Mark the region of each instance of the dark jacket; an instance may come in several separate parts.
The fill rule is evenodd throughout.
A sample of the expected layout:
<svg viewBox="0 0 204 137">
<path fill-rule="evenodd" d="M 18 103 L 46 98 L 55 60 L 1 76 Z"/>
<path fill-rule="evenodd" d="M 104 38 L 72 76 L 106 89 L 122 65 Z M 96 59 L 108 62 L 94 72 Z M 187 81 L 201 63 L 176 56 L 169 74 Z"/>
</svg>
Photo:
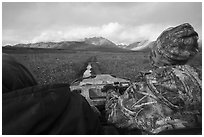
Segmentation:
<svg viewBox="0 0 204 137">
<path fill-rule="evenodd" d="M 2 124 L 2 134 L 14 134 L 18 135 L 27 134 L 101 134 L 101 130 L 98 116 L 92 109 L 84 97 L 79 94 L 71 92 L 68 84 L 46 85 L 42 86 L 38 85 L 32 74 L 22 64 L 15 60 L 12 56 L 3 53 L 2 60 Z"/>
<path fill-rule="evenodd" d="M 23 89 L 23 88 L 32 86 L 37 85 L 37 82 L 29 70 L 24 66 L 16 60 L 11 56 L 3 53 L 2 60 L 2 92 L 4 93 L 13 91 L 19 89 Z"/>
<path fill-rule="evenodd" d="M 101 134 L 100 129 L 101 130 L 98 117 L 93 111 L 84 97 L 76 93 L 70 92 L 68 85 L 62 84 L 57 85 L 39 86 L 35 86 L 22 89 L 2 94 L 2 134 L 48 134 Z"/>
</svg>

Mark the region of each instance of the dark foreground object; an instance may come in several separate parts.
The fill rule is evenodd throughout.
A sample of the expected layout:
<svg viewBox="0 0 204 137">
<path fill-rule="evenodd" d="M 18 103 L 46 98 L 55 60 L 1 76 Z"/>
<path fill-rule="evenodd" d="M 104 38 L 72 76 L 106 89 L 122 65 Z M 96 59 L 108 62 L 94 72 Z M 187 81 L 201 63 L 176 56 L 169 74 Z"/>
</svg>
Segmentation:
<svg viewBox="0 0 204 137">
<path fill-rule="evenodd" d="M 29 70 L 24 66 L 20 63 L 16 61 L 13 57 L 7 54 L 3 54 L 2 57 L 2 92 L 5 93 L 13 91 L 18 89 L 22 89 L 26 87 L 30 87 L 38 84 L 37 83 L 37 82 Z"/>
<path fill-rule="evenodd" d="M 97 115 L 93 111 L 84 97 L 76 93 L 70 92 L 68 85 L 59 84 L 61 85 L 38 86 L 34 86 L 2 94 L 2 133 L 3 135 L 7 134 L 11 135 L 12 134 L 20 135 L 25 134 L 65 134 L 101 134 L 101 129 Z"/>
</svg>

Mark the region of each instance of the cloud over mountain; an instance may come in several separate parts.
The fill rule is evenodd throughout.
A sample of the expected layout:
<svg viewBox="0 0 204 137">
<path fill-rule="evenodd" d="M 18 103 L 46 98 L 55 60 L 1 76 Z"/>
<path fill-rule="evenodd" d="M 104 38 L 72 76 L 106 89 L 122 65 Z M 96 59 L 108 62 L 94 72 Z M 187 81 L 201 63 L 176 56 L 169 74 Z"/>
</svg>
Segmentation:
<svg viewBox="0 0 204 137">
<path fill-rule="evenodd" d="M 30 43 L 28 42 L 34 43 L 44 41 L 56 41 L 54 42 L 61 41 L 66 41 L 83 40 L 84 38 L 95 37 L 105 37 L 118 44 L 121 43 L 129 44 L 136 41 L 144 40 L 148 39 L 149 40 L 155 40 L 158 36 L 165 28 L 169 27 L 168 25 L 148 24 L 137 26 L 129 26 L 122 24 L 117 23 L 119 22 L 110 22 L 112 23 L 105 24 L 101 26 L 88 26 L 90 27 L 83 26 L 76 26 L 59 29 L 55 29 L 51 30 L 52 29 L 42 31 L 39 35 L 33 36 L 35 37 L 27 41 L 22 41 L 22 43 Z"/>
</svg>

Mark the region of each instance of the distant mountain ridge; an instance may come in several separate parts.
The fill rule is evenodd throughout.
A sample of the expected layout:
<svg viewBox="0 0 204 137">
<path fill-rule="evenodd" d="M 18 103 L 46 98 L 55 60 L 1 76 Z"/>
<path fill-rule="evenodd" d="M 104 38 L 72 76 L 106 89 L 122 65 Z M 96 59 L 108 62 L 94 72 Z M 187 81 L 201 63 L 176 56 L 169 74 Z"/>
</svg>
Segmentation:
<svg viewBox="0 0 204 137">
<path fill-rule="evenodd" d="M 104 38 L 100 37 L 94 37 L 92 38 L 85 38 L 84 41 L 70 41 L 52 42 L 40 42 L 36 43 L 22 44 L 17 44 L 12 46 L 10 45 L 5 46 L 5 48 L 11 48 L 9 49 L 18 48 L 28 48 L 45 49 L 63 49 L 73 51 L 78 51 L 76 50 L 83 51 L 110 51 L 114 52 L 114 51 L 118 52 L 129 51 L 131 50 L 124 49 L 119 47 L 115 44 L 112 42 Z"/>
<path fill-rule="evenodd" d="M 53 42 L 40 42 L 36 43 L 22 44 L 17 44 L 13 46 L 17 47 L 21 47 L 36 48 L 66 48 L 64 49 L 71 48 L 82 48 L 83 45 L 85 49 L 87 47 L 102 46 L 106 46 L 117 47 L 117 45 L 110 41 L 104 38 L 100 37 L 94 37 L 92 38 L 85 38 L 85 40 L 83 41 L 69 41 Z"/>
<path fill-rule="evenodd" d="M 63 49 L 79 50 L 92 49 L 97 49 L 111 48 L 115 49 L 116 48 L 128 50 L 132 50 L 137 51 L 144 50 L 147 48 L 151 47 L 153 42 L 148 40 L 138 41 L 135 42 L 128 45 L 124 44 L 119 44 L 117 45 L 111 41 L 105 38 L 101 37 L 93 37 L 91 38 L 86 38 L 82 41 L 70 41 L 52 42 L 43 42 L 24 44 L 17 44 L 12 46 L 16 47 L 20 47 L 33 48 L 46 48 Z"/>
<path fill-rule="evenodd" d="M 137 48 L 143 47 L 145 43 L 146 44 L 150 41 L 146 40 L 142 40 L 144 41 L 138 41 L 128 45 L 126 48 L 129 49 L 133 50 L 136 49 L 137 51 Z"/>
<path fill-rule="evenodd" d="M 70 41 L 52 42 L 43 42 L 24 44 L 19 44 L 13 45 L 13 47 L 17 47 L 34 48 L 46 48 L 62 49 L 79 50 L 86 50 L 90 49 L 92 50 L 103 49 L 108 48 L 105 50 L 112 48 L 111 50 L 117 49 L 122 50 L 129 50 L 138 51 L 149 50 L 153 45 L 155 41 L 144 40 L 138 41 L 135 42 L 128 45 L 126 44 L 120 43 L 122 44 L 116 44 L 109 40 L 105 38 L 101 37 L 93 37 L 91 38 L 86 38 L 82 41 Z M 202 47 L 202 40 L 200 40 L 198 41 L 199 47 Z M 5 47 L 9 47 L 12 45 L 8 45 Z"/>
<path fill-rule="evenodd" d="M 113 46 L 113 47 L 117 46 L 117 45 L 109 40 L 102 37 L 95 37 L 91 38 L 85 38 L 85 43 L 90 44 L 96 45 L 99 46 L 105 45 L 108 46 Z"/>
<path fill-rule="evenodd" d="M 137 41 L 128 45 L 118 45 L 119 47 L 131 50 L 136 51 L 140 51 L 148 49 L 152 47 L 154 42 L 155 41 L 143 40 L 141 41 Z"/>
</svg>

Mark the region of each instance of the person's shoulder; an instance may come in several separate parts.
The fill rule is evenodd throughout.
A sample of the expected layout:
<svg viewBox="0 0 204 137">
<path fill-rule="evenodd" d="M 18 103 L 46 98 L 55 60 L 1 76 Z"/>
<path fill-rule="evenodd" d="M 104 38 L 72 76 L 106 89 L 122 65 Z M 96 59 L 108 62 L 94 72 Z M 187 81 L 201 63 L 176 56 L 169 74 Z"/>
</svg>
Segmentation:
<svg viewBox="0 0 204 137">
<path fill-rule="evenodd" d="M 192 78 L 197 80 L 196 81 L 200 82 L 201 85 L 202 75 L 202 69 L 198 68 L 200 67 L 191 66 L 186 64 L 187 65 L 176 65 L 172 67 L 172 69 L 175 75 L 180 76 L 182 76 L 182 74 L 185 74 L 185 76 L 188 75 L 188 78 Z"/>
<path fill-rule="evenodd" d="M 159 79 L 159 78 L 168 77 L 171 75 L 175 75 L 177 77 L 188 76 L 188 78 L 194 77 L 192 78 L 200 79 L 201 81 L 202 77 L 202 69 L 198 68 L 199 67 L 192 66 L 185 64 L 187 65 L 173 65 L 157 67 L 149 71 L 149 73 L 146 73 L 146 78 L 150 78 L 151 77 Z M 175 77 L 170 77 L 173 78 Z"/>
</svg>

